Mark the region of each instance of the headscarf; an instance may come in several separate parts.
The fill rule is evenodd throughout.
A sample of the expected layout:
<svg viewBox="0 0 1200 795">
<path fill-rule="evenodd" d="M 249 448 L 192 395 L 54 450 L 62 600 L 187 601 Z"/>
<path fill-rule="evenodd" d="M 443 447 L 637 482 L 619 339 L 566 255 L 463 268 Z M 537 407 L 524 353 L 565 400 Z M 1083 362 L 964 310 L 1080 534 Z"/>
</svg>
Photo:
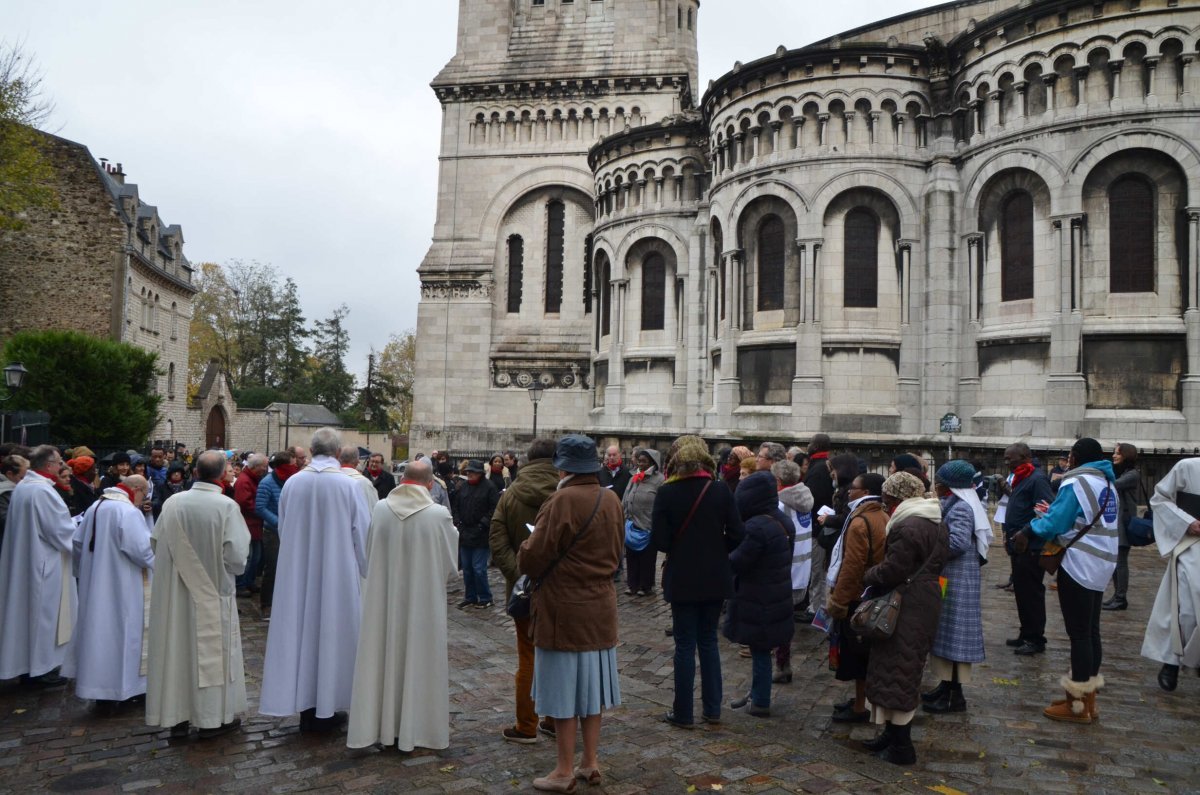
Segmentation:
<svg viewBox="0 0 1200 795">
<path fill-rule="evenodd" d="M 975 489 L 974 482 L 975 470 L 968 462 L 960 459 L 944 463 L 936 472 L 936 480 L 946 487 L 956 496 L 971 508 L 974 522 L 974 533 L 977 553 L 986 561 L 993 534 L 992 525 Z"/>
<path fill-rule="evenodd" d="M 887 478 L 882 487 L 883 494 L 897 499 L 901 501 L 923 497 L 925 493 L 924 484 L 916 476 L 906 472 L 897 472 Z"/>
<path fill-rule="evenodd" d="M 693 435 L 685 435 L 677 438 L 668 450 L 665 469 L 668 483 L 688 477 L 697 476 L 712 476 L 716 471 L 716 465 L 709 452 L 707 444 L 701 437 Z"/>
</svg>

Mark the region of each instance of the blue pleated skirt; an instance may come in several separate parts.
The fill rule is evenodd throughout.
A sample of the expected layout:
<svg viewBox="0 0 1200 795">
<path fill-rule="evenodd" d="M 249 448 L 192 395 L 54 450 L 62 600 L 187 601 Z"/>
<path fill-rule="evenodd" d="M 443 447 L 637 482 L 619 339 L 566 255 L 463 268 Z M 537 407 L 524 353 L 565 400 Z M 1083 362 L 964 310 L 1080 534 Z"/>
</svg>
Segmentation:
<svg viewBox="0 0 1200 795">
<path fill-rule="evenodd" d="M 614 647 L 604 650 L 581 652 L 557 651 L 535 647 L 535 667 L 532 694 L 538 714 L 554 718 L 587 717 L 600 714 L 601 710 L 621 704 L 616 652 Z"/>
</svg>

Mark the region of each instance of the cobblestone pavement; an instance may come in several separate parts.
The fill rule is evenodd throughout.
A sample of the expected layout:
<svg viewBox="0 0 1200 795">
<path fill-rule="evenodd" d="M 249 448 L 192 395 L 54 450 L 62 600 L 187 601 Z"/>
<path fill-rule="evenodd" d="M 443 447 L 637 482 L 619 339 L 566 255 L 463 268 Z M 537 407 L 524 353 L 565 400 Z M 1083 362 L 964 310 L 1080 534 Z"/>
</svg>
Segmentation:
<svg viewBox="0 0 1200 795">
<path fill-rule="evenodd" d="M 1164 565 L 1151 549 L 1133 550 L 1130 610 L 1102 617 L 1107 687 L 1100 695 L 1101 723 L 1088 726 L 1057 724 L 1040 716 L 1050 698 L 1060 696 L 1057 680 L 1068 668 L 1068 648 L 1055 593 L 1047 592 L 1050 643 L 1046 655 L 1020 659 L 1004 647 L 1004 639 L 1016 633 L 1012 595 L 992 587 L 1008 573 L 1002 549 L 994 548 L 993 563 L 984 569 L 984 603 L 988 658 L 965 691 L 970 711 L 959 715 L 918 717 L 913 733 L 920 761 L 914 768 L 896 768 L 857 750 L 857 741 L 874 735 L 873 726 L 831 724 L 830 705 L 846 696 L 825 665 L 826 648 L 818 631 L 799 627 L 793 644 L 795 681 L 775 688 L 770 719 L 756 719 L 726 709 L 721 727 L 679 730 L 658 721 L 672 700 L 672 642 L 664 633 L 669 609 L 657 598 L 620 596 L 623 706 L 605 715 L 600 745 L 605 786 L 590 791 L 605 793 L 724 791 L 762 793 L 956 792 L 1200 792 L 1198 700 L 1200 679 L 1187 671 L 1174 695 L 1162 692 L 1155 683 L 1157 665 L 1138 657 L 1144 626 Z M 266 625 L 247 599 L 241 603 L 250 706 L 241 732 L 211 741 L 174 741 L 142 724 L 138 710 L 103 718 L 67 691 L 31 692 L 11 683 L 0 685 L 0 792 L 158 790 L 215 792 L 532 792 L 531 780 L 554 766 L 553 741 L 543 738 L 533 746 L 504 743 L 499 732 L 512 723 L 513 627 L 499 606 L 486 611 L 450 609 L 451 748 L 441 752 L 349 751 L 340 738 L 299 736 L 296 717 L 281 720 L 256 715 Z M 748 688 L 750 662 L 722 640 L 726 700 Z M 454 583 L 447 598 L 452 605 L 460 599 L 461 584 Z M 499 594 L 503 583 L 493 570 L 493 587 Z"/>
</svg>

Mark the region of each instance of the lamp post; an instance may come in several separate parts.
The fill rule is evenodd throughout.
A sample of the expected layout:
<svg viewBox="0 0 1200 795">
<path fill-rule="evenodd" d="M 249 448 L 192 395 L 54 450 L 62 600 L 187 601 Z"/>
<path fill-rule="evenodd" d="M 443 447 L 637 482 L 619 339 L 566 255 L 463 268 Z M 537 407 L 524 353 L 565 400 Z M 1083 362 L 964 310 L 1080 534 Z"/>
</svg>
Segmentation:
<svg viewBox="0 0 1200 795">
<path fill-rule="evenodd" d="M 372 410 L 368 407 L 366 407 L 363 412 L 364 422 L 366 429 L 366 447 L 371 450 L 371 443 L 370 439 L 371 431 Z"/>
<path fill-rule="evenodd" d="M 5 402 L 12 399 L 17 391 L 22 388 L 28 372 L 19 361 L 8 365 L 3 369 L 4 379 L 7 395 L 0 398 L 0 402 Z M 0 443 L 4 442 L 5 436 L 7 412 L 0 412 Z"/>
<path fill-rule="evenodd" d="M 537 438 L 537 428 L 538 406 L 543 394 L 543 386 L 536 382 L 528 388 L 528 394 L 533 406 L 533 437 Z"/>
</svg>

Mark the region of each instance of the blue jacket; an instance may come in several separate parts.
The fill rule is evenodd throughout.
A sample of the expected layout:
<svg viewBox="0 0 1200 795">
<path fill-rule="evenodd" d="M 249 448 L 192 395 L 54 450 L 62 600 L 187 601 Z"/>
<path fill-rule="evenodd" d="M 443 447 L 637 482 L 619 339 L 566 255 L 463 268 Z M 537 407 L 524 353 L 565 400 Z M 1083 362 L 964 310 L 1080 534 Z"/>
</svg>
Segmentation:
<svg viewBox="0 0 1200 795">
<path fill-rule="evenodd" d="M 263 521 L 265 527 L 277 533 L 279 522 L 278 515 L 278 506 L 283 484 L 275 473 L 271 472 L 260 480 L 256 494 L 255 505 L 255 511 Z"/>
<path fill-rule="evenodd" d="M 1069 532 L 1083 513 L 1074 488 L 1064 489 L 1060 488 L 1047 513 L 1041 519 L 1034 519 L 1030 524 L 1031 534 L 1031 546 L 1033 538 L 1037 538 L 1044 542 Z M 1100 471 L 1111 484 L 1116 479 L 1110 460 L 1099 460 L 1084 465 Z"/>
<path fill-rule="evenodd" d="M 739 482 L 735 497 L 744 525 L 744 537 L 730 556 L 730 564 L 734 574 L 734 594 L 728 605 L 724 634 L 731 641 L 748 645 L 753 649 L 769 649 L 790 643 L 794 630 L 791 578 L 791 565 L 793 553 L 794 524 L 778 510 L 776 480 L 768 472 L 758 472 Z"/>
</svg>

